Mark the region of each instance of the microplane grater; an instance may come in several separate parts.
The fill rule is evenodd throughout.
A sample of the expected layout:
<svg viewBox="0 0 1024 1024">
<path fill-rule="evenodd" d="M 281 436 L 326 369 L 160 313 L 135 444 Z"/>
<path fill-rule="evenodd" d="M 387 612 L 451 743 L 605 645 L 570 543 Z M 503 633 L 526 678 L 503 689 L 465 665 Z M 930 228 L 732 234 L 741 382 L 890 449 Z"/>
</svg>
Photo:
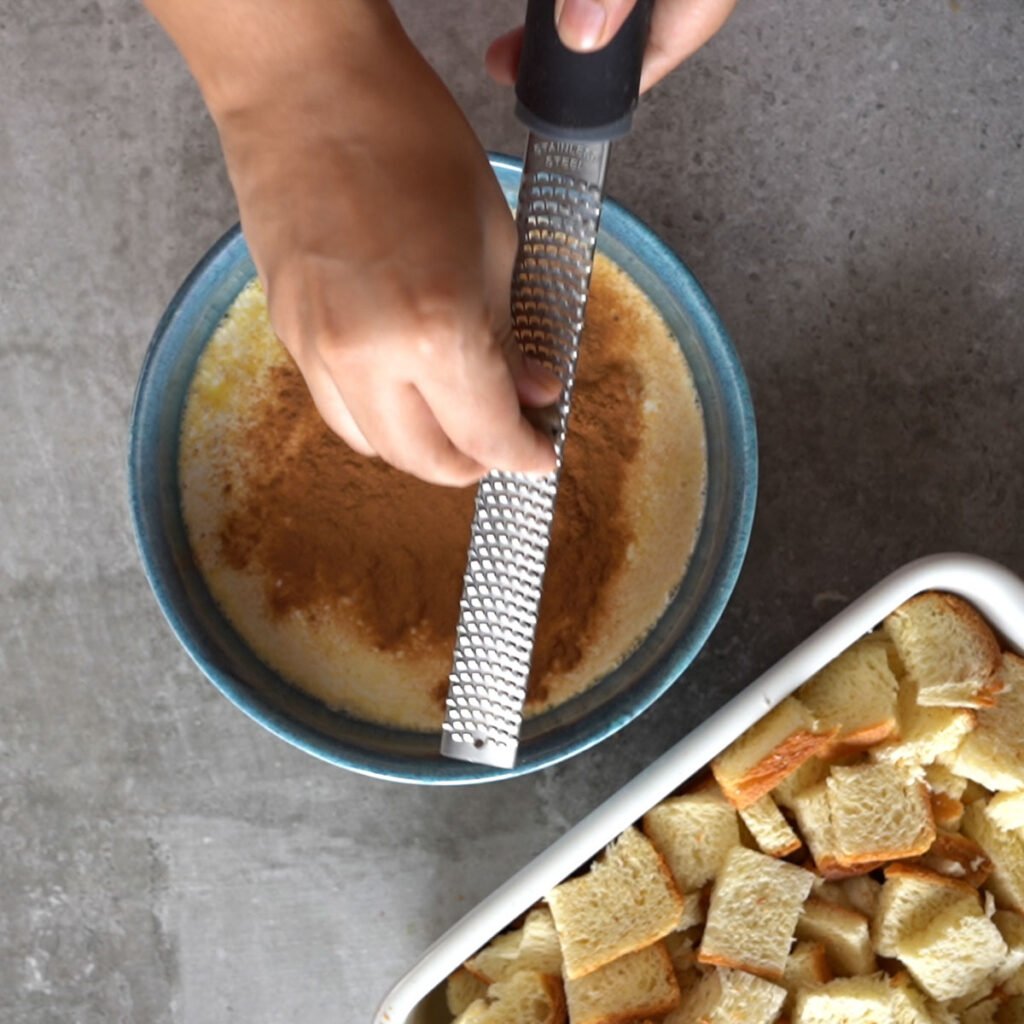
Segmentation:
<svg viewBox="0 0 1024 1024">
<path fill-rule="evenodd" d="M 517 207 L 519 245 L 512 283 L 512 333 L 524 353 L 556 374 L 562 383 L 561 396 L 544 423 L 556 447 L 556 469 L 544 476 L 495 471 L 484 477 L 478 488 L 443 730 L 442 754 L 503 769 L 514 767 L 541 595 L 598 230 L 609 143 L 557 141 L 530 134 Z"/>
</svg>

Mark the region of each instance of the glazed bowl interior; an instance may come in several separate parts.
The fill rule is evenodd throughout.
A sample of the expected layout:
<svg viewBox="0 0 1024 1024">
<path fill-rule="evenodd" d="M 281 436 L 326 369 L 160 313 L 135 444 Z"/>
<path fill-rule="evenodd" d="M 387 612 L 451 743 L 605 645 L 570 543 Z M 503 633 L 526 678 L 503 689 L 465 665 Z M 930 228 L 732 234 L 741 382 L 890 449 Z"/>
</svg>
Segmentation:
<svg viewBox="0 0 1024 1024">
<path fill-rule="evenodd" d="M 678 342 L 691 371 L 702 408 L 707 446 L 706 505 L 693 554 L 680 586 L 652 631 L 623 663 L 581 695 L 524 723 L 516 768 L 506 771 L 445 759 L 439 753 L 439 735 L 408 732 L 367 723 L 330 708 L 287 683 L 254 654 L 215 603 L 192 556 L 181 510 L 178 479 L 179 428 L 192 376 L 204 347 L 239 292 L 256 274 L 239 228 L 229 231 L 200 262 L 177 293 L 157 327 L 143 363 L 131 418 L 128 477 L 131 512 L 142 562 L 161 609 L 181 643 L 208 679 L 232 702 L 271 732 L 313 755 L 347 769 L 389 779 L 428 784 L 482 782 L 523 774 L 559 762 L 596 744 L 634 719 L 680 677 L 707 639 L 732 592 L 745 553 L 753 517 L 757 471 L 754 419 L 746 383 L 734 350 L 706 296 L 680 261 L 653 233 L 619 205 L 605 201 L 598 248 L 628 273 L 660 312 Z M 521 164 L 510 158 L 492 156 L 492 164 L 511 205 L 516 201 Z"/>
</svg>

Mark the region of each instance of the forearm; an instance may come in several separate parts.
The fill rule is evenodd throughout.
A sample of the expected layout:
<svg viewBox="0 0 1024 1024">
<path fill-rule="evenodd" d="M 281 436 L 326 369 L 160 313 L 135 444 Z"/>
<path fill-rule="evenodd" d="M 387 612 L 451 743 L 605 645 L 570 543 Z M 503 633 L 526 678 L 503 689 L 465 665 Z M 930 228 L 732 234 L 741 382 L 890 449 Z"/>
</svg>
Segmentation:
<svg viewBox="0 0 1024 1024">
<path fill-rule="evenodd" d="M 215 119 L 259 103 L 270 102 L 298 76 L 340 72 L 347 64 L 355 69 L 388 37 L 402 36 L 397 20 L 386 0 L 143 0 L 177 46 L 189 66 Z"/>
</svg>

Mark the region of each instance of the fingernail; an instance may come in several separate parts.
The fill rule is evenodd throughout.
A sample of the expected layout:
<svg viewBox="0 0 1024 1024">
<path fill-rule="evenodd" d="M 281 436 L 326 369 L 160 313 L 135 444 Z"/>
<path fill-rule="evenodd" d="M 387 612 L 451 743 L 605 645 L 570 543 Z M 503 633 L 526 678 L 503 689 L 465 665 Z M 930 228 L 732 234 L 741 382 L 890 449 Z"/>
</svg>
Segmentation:
<svg viewBox="0 0 1024 1024">
<path fill-rule="evenodd" d="M 562 0 L 556 7 L 556 22 L 563 42 L 571 48 L 584 51 L 593 50 L 598 44 L 605 28 L 606 14 L 603 4 L 596 0 Z"/>
<path fill-rule="evenodd" d="M 527 404 L 534 406 L 543 406 L 551 403 L 557 398 L 561 391 L 561 382 L 555 374 L 536 361 L 526 357 L 523 364 L 523 373 L 518 383 L 518 388 L 521 400 Z"/>
</svg>

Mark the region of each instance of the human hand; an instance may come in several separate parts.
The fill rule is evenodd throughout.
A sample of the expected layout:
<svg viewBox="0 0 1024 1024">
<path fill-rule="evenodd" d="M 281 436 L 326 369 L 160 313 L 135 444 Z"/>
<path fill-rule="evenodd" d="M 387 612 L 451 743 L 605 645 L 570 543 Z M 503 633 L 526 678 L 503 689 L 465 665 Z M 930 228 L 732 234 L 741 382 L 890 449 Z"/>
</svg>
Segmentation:
<svg viewBox="0 0 1024 1024">
<path fill-rule="evenodd" d="M 190 0 L 167 0 L 164 19 L 182 38 L 218 128 L 245 235 L 267 295 L 272 325 L 297 364 L 326 423 L 352 447 L 431 482 L 465 486 L 492 469 L 542 473 L 554 469 L 554 445 L 526 421 L 520 405 L 551 405 L 560 391 L 558 380 L 538 366 L 526 365 L 511 335 L 510 284 L 517 241 L 514 221 L 484 152 L 449 93 L 403 32 L 391 9 L 381 3 L 247 0 L 229 27 L 216 20 L 228 5 L 191 6 L 189 20 L 182 14 Z M 228 47 L 208 41 L 220 32 Z M 237 52 L 239 64 L 223 69 Z"/>
<path fill-rule="evenodd" d="M 737 0 L 654 0 L 649 38 L 644 57 L 640 91 L 646 91 L 702 46 L 720 29 L 736 5 Z M 555 9 L 560 38 L 568 48 L 582 53 L 600 49 L 613 38 L 635 5 L 637 0 L 556 0 Z M 515 83 L 522 46 L 523 31 L 521 26 L 496 39 L 488 49 L 485 60 L 487 70 L 499 84 L 510 85 Z"/>
</svg>

